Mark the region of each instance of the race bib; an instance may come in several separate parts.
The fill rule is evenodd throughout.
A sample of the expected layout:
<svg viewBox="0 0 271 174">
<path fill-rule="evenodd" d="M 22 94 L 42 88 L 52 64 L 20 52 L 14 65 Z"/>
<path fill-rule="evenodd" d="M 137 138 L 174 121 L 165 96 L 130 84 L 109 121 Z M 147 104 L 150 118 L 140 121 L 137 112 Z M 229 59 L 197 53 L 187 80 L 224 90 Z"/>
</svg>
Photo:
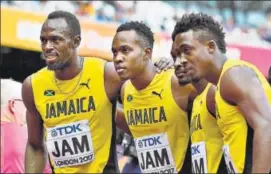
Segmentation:
<svg viewBox="0 0 271 174">
<path fill-rule="evenodd" d="M 177 173 L 177 172 L 174 161 L 169 144 L 167 134 L 163 133 L 162 134 L 158 134 L 136 138 L 135 141 L 137 151 L 137 155 L 142 173 Z"/>
<path fill-rule="evenodd" d="M 192 163 L 192 173 L 199 173 L 203 174 L 204 173 L 208 173 L 207 162 L 206 155 L 206 151 L 205 142 L 199 142 L 191 145 L 191 149 Z"/>
<path fill-rule="evenodd" d="M 93 146 L 89 124 L 88 120 L 82 120 L 80 121 L 71 123 L 46 129 L 47 133 L 47 139 L 46 143 L 47 145 L 47 149 L 51 158 L 54 163 L 56 168 L 71 166 L 84 164 L 90 162 L 94 160 L 94 153 Z"/>
<path fill-rule="evenodd" d="M 223 152 L 226 165 L 228 172 L 229 173 L 238 173 L 235 166 L 230 154 L 229 145 L 224 145 L 223 148 Z"/>
</svg>

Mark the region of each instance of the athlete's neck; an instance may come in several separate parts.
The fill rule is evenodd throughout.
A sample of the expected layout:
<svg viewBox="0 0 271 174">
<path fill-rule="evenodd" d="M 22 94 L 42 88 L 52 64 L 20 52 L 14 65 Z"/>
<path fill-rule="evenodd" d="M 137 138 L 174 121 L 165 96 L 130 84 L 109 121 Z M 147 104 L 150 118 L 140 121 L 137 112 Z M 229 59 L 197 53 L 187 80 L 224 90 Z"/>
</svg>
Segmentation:
<svg viewBox="0 0 271 174">
<path fill-rule="evenodd" d="M 80 57 L 76 55 L 76 57 L 74 57 L 71 61 L 70 65 L 67 67 L 61 70 L 56 70 L 55 73 L 55 77 L 60 80 L 68 80 L 73 78 L 79 74 L 82 68 L 80 62 L 81 62 Z"/>
<path fill-rule="evenodd" d="M 132 79 L 130 79 L 132 84 L 133 84 L 133 85 L 137 90 L 141 90 L 145 88 L 150 84 L 154 77 L 156 73 L 155 67 L 151 61 L 150 60 L 148 64 L 145 68 L 139 75 Z"/>
<path fill-rule="evenodd" d="M 192 82 L 192 84 L 195 88 L 197 90 L 198 94 L 201 94 L 204 90 L 206 87 L 208 83 L 208 81 L 204 79 L 202 79 L 197 82 Z"/>
<path fill-rule="evenodd" d="M 219 79 L 223 68 L 223 66 L 227 59 L 225 55 L 223 54 L 219 54 L 221 55 L 214 56 L 215 61 L 212 62 L 210 66 L 209 70 L 205 78 L 208 81 L 216 85 L 217 85 Z"/>
</svg>

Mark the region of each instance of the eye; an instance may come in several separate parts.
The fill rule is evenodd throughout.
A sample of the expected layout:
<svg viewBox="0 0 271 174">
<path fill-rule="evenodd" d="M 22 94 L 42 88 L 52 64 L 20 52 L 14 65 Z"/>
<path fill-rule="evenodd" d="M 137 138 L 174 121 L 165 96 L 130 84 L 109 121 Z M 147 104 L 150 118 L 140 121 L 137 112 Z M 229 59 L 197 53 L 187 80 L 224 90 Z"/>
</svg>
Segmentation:
<svg viewBox="0 0 271 174">
<path fill-rule="evenodd" d="M 117 54 L 117 51 L 112 49 L 112 53 L 115 58 Z"/>
<path fill-rule="evenodd" d="M 191 49 L 188 47 L 184 47 L 183 52 L 185 54 L 189 54 Z"/>
<path fill-rule="evenodd" d="M 48 41 L 47 40 L 43 38 L 40 38 L 41 43 L 44 44 Z"/>
<path fill-rule="evenodd" d="M 122 47 L 121 49 L 121 53 L 122 51 L 125 55 L 126 54 L 130 51 L 127 47 Z"/>
<path fill-rule="evenodd" d="M 58 43 L 60 40 L 60 38 L 58 37 L 52 37 L 52 41 L 55 43 Z"/>
</svg>

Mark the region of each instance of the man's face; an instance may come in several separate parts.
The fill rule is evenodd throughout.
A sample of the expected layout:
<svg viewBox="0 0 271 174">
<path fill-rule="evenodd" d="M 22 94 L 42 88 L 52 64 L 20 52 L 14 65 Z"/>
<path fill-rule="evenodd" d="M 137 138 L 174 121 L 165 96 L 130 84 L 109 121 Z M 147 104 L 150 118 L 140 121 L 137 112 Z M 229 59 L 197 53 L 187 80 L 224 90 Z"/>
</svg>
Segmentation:
<svg viewBox="0 0 271 174">
<path fill-rule="evenodd" d="M 138 37 L 137 33 L 133 30 L 128 30 L 130 31 L 123 31 L 116 33 L 116 34 L 113 40 L 112 47 L 113 59 L 115 67 L 116 70 L 121 79 L 125 80 L 127 79 L 131 79 L 135 77 L 139 74 L 141 73 L 145 66 L 146 60 L 150 58 L 150 54 L 146 54 L 146 49 L 143 48 Z"/>
<path fill-rule="evenodd" d="M 191 83 L 192 79 L 192 75 L 187 73 L 190 72 L 191 66 L 191 64 L 186 60 L 180 57 L 178 57 L 176 52 L 177 50 L 175 45 L 173 44 L 172 43 L 171 55 L 174 61 L 175 74 L 178 79 L 179 84 L 181 85 L 185 85 Z"/>
<path fill-rule="evenodd" d="M 74 40 L 73 39 L 70 29 L 65 19 L 61 18 L 56 18 L 58 19 L 50 19 L 46 21 L 45 22 L 42 27 L 40 37 L 41 42 L 42 56 L 45 60 L 49 70 L 59 70 L 64 69 L 64 68 L 69 66 L 71 62 L 71 58 L 73 57 L 75 49 L 73 45 Z"/>
<path fill-rule="evenodd" d="M 175 58 L 176 56 L 175 64 L 176 74 L 179 80 L 179 82 L 181 82 L 185 80 L 183 76 L 183 72 L 184 70 L 189 77 L 185 77 L 187 78 L 191 78 L 192 81 L 196 82 L 205 77 L 206 73 L 207 73 L 210 60 L 210 57 L 208 51 L 208 47 L 200 42 L 199 40 L 195 38 L 194 34 L 195 33 L 191 30 L 188 31 L 183 33 L 181 33 L 177 35 L 173 44 L 173 48 L 176 55 Z M 183 67 L 183 69 L 180 65 L 179 69 L 177 65 L 179 65 L 180 63 Z"/>
</svg>

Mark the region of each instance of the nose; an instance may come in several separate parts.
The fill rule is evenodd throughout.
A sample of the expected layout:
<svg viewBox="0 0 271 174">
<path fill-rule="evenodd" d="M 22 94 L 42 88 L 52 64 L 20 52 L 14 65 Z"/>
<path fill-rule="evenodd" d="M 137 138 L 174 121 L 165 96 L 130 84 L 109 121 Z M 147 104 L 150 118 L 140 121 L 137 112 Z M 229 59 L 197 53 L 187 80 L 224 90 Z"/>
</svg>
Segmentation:
<svg viewBox="0 0 271 174">
<path fill-rule="evenodd" d="M 54 49 L 53 48 L 53 44 L 49 41 L 47 41 L 44 46 L 44 47 L 46 51 Z"/>
<path fill-rule="evenodd" d="M 179 66 L 186 66 L 184 65 L 188 62 L 187 61 L 184 57 L 185 56 L 178 56 L 176 59 L 174 64 L 175 68 Z"/>
<path fill-rule="evenodd" d="M 123 57 L 122 55 L 117 53 L 113 58 L 113 61 L 117 63 L 122 62 L 124 58 Z"/>
</svg>

